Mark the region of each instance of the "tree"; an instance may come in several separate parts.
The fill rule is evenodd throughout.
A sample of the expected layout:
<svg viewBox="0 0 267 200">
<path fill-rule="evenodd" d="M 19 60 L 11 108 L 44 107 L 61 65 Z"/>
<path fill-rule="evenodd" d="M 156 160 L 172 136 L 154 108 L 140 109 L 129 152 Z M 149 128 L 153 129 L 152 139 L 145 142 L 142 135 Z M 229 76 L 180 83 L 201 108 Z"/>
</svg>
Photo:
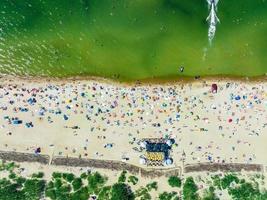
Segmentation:
<svg viewBox="0 0 267 200">
<path fill-rule="evenodd" d="M 118 179 L 118 182 L 120 182 L 124 183 L 126 180 L 126 175 L 127 171 L 124 170 L 124 172 L 123 170 Z"/>
<path fill-rule="evenodd" d="M 5 179 L 1 179 L 0 184 L 0 199 L 3 200 L 24 200 L 25 198 L 24 192 L 20 190 L 20 185 L 19 185 L 15 183 L 11 183 L 9 180 Z"/>
<path fill-rule="evenodd" d="M 88 200 L 89 196 L 89 195 L 87 187 L 84 187 L 82 188 L 71 195 L 71 200 Z"/>
<path fill-rule="evenodd" d="M 21 177 L 17 177 L 16 180 L 15 180 L 17 184 L 22 186 L 26 181 L 26 178 Z"/>
<path fill-rule="evenodd" d="M 128 178 L 128 182 L 134 184 L 132 185 L 136 185 L 138 181 L 138 178 L 135 176 L 129 176 Z"/>
<path fill-rule="evenodd" d="M 85 179 L 88 177 L 88 174 L 85 172 L 81 174 L 80 177 L 80 178 Z"/>
<path fill-rule="evenodd" d="M 44 177 L 44 173 L 43 172 L 39 172 L 36 174 L 37 173 L 32 174 L 32 178 L 36 178 L 40 179 Z"/>
<path fill-rule="evenodd" d="M 129 186 L 123 183 L 117 183 L 113 185 L 111 191 L 111 199 L 109 200 L 134 200 L 134 195 Z"/>
<path fill-rule="evenodd" d="M 88 176 L 88 184 L 89 192 L 97 194 L 99 193 L 100 187 L 101 187 L 105 184 L 106 180 L 107 179 L 103 176 L 102 176 L 97 172 L 95 172 L 95 173 Z"/>
<path fill-rule="evenodd" d="M 158 189 L 158 185 L 156 181 L 152 182 L 146 185 L 147 190 L 150 191 L 153 189 L 156 190 Z"/>
<path fill-rule="evenodd" d="M 170 178 L 169 176 L 168 182 L 171 187 L 181 187 L 181 179 L 179 177 L 175 176 L 171 176 Z"/>
<path fill-rule="evenodd" d="M 188 177 L 185 182 L 183 188 L 183 199 L 186 200 L 198 200 L 199 198 L 198 193 L 197 195 L 197 190 L 198 190 L 197 186 L 194 181 L 193 177 Z"/>
<path fill-rule="evenodd" d="M 70 173 L 66 174 L 66 180 L 70 183 L 74 180 L 75 176 L 73 175 L 75 174 Z"/>
<path fill-rule="evenodd" d="M 172 192 L 168 193 L 169 192 L 164 192 L 160 194 L 159 197 L 160 200 L 171 200 L 175 198 L 178 199 L 180 198 L 177 196 L 176 197 L 177 193 L 176 192 Z"/>
<path fill-rule="evenodd" d="M 109 186 L 104 186 L 101 190 L 98 195 L 98 200 L 105 200 L 110 198 L 110 196 L 111 188 L 113 187 Z"/>
<path fill-rule="evenodd" d="M 140 200 L 151 200 L 152 198 L 150 194 L 149 193 L 148 189 L 144 187 L 143 187 L 139 188 L 139 189 L 135 191 L 135 197 L 138 198 L 139 196 Z"/>
<path fill-rule="evenodd" d="M 45 185 L 45 181 L 43 180 L 32 179 L 28 179 L 24 184 L 23 191 L 24 192 L 26 197 L 25 199 L 34 200 L 38 200 L 40 199 L 42 194 L 44 191 Z"/>
<path fill-rule="evenodd" d="M 244 200 L 257 199 L 262 199 L 258 197 L 262 196 L 261 195 L 261 194 L 258 187 L 256 186 L 254 186 L 250 183 L 245 182 L 239 186 L 233 188 L 229 188 L 228 192 L 232 197 L 234 200 L 238 200 L 240 199 Z"/>
<path fill-rule="evenodd" d="M 13 172 L 11 172 L 8 177 L 10 178 L 8 179 L 15 179 L 16 178 L 16 174 Z"/>
<path fill-rule="evenodd" d="M 239 181 L 238 177 L 232 174 L 228 174 L 224 176 L 221 180 L 221 185 L 223 189 L 229 188 L 228 187 L 232 184 L 230 183 L 236 182 L 234 183 L 239 183 Z"/>
<path fill-rule="evenodd" d="M 62 176 L 62 174 L 57 172 L 53 172 L 52 175 L 52 176 L 55 180 L 57 178 L 61 178 Z"/>
<path fill-rule="evenodd" d="M 213 184 L 216 188 L 217 186 L 217 189 L 222 190 L 221 184 L 221 180 L 219 176 L 217 175 L 211 177 L 212 181 L 213 179 Z"/>
<path fill-rule="evenodd" d="M 56 193 L 54 189 L 47 189 L 45 192 L 46 197 L 48 197 L 53 200 L 57 199 L 56 198 Z"/>
<path fill-rule="evenodd" d="M 56 179 L 54 185 L 56 189 L 58 189 L 62 186 L 62 182 L 61 179 Z"/>
<path fill-rule="evenodd" d="M 215 192 L 215 188 L 212 186 L 210 186 L 209 189 L 208 189 L 204 191 L 204 195 L 202 199 L 205 200 L 218 200 L 220 199 L 216 196 Z"/>
<path fill-rule="evenodd" d="M 72 182 L 73 190 L 75 191 L 79 190 L 82 186 L 82 182 L 81 178 L 75 178 Z"/>
</svg>

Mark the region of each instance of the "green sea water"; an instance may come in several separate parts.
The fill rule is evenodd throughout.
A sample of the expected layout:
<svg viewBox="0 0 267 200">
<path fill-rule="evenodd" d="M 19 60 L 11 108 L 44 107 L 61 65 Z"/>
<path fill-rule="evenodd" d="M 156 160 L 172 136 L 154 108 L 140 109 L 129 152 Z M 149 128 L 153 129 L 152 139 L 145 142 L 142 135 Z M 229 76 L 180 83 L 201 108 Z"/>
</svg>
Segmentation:
<svg viewBox="0 0 267 200">
<path fill-rule="evenodd" d="M 219 0 L 217 14 L 221 22 L 217 26 L 216 34 L 211 44 L 208 40 L 208 24 L 206 20 L 209 13 L 208 5 L 206 0 L 0 0 L 0 74 L 64 77 L 69 76 L 82 76 L 93 75 L 113 78 L 123 80 L 133 80 L 149 78 L 161 78 L 181 76 L 212 75 L 257 76 L 267 74 L 267 0 Z M 184 66 L 184 72 L 179 71 L 180 66 Z"/>
</svg>

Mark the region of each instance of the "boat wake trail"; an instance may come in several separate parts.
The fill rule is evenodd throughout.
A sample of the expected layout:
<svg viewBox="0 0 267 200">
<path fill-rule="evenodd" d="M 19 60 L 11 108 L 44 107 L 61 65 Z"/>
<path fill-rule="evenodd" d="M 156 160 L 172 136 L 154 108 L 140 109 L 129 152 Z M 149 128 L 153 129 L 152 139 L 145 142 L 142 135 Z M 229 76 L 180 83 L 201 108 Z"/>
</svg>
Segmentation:
<svg viewBox="0 0 267 200">
<path fill-rule="evenodd" d="M 219 21 L 220 23 L 220 21 L 216 14 L 217 9 L 217 5 L 219 1 L 220 0 L 207 0 L 208 4 L 209 4 L 209 8 L 210 12 L 208 17 L 207 18 L 208 23 L 209 21 L 208 38 L 211 45 L 213 39 L 215 36 L 216 30 L 216 26 Z"/>
</svg>

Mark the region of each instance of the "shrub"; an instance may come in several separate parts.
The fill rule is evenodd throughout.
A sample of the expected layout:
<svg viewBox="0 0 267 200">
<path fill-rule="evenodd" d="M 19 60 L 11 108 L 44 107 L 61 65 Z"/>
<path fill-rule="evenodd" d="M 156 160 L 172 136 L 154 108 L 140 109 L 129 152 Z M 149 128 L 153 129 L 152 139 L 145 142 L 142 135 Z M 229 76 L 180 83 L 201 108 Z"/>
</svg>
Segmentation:
<svg viewBox="0 0 267 200">
<path fill-rule="evenodd" d="M 138 181 L 138 178 L 134 176 L 129 176 L 128 181 L 128 182 L 134 184 L 132 185 L 136 185 Z"/>
<path fill-rule="evenodd" d="M 24 184 L 23 191 L 25 194 L 25 199 L 38 200 L 40 199 L 45 187 L 45 181 L 43 180 L 32 179 L 28 179 Z"/>
<path fill-rule="evenodd" d="M 80 177 L 80 178 L 85 179 L 88 177 L 88 174 L 85 172 L 81 174 Z"/>
<path fill-rule="evenodd" d="M 186 200 L 198 200 L 199 198 L 198 193 L 197 195 L 197 190 L 198 190 L 197 186 L 194 181 L 193 177 L 188 177 L 185 182 L 183 186 L 183 199 Z"/>
<path fill-rule="evenodd" d="M 8 163 L 4 165 L 6 170 L 11 172 L 12 171 L 17 167 L 19 167 L 13 162 L 9 162 L 11 163 Z"/>
<path fill-rule="evenodd" d="M 262 194 L 260 192 L 259 188 L 256 186 L 254 186 L 250 183 L 244 182 L 246 183 L 241 184 L 241 185 L 234 188 L 229 188 L 228 192 L 232 197 L 234 200 L 238 200 L 240 199 L 244 200 L 257 199 L 262 199 L 264 198 L 260 198 Z"/>
<path fill-rule="evenodd" d="M 15 181 L 17 182 L 17 184 L 21 186 L 26 182 L 26 178 L 21 177 L 17 177 Z"/>
<path fill-rule="evenodd" d="M 140 200 L 151 200 L 152 198 L 147 189 L 147 188 L 142 187 L 140 188 L 137 190 L 136 189 L 135 196 L 136 197 L 140 197 Z"/>
<path fill-rule="evenodd" d="M 65 180 L 66 179 L 70 184 L 75 178 L 74 174 L 70 173 L 67 173 L 66 176 Z"/>
<path fill-rule="evenodd" d="M 62 181 L 60 179 L 56 179 L 54 185 L 55 188 L 58 189 L 62 186 Z"/>
<path fill-rule="evenodd" d="M 213 181 L 213 185 L 219 189 L 220 191 L 222 189 L 221 185 L 221 181 L 219 176 L 217 175 L 211 177 Z"/>
<path fill-rule="evenodd" d="M 57 172 L 53 172 L 52 176 L 54 179 L 59 178 L 63 177 L 62 176 L 62 174 Z"/>
<path fill-rule="evenodd" d="M 160 200 L 171 200 L 175 198 L 178 199 L 176 198 L 180 199 L 176 196 L 178 194 L 175 192 L 167 193 L 169 192 L 164 192 L 160 194 L 159 197 Z"/>
<path fill-rule="evenodd" d="M 102 187 L 105 183 L 106 182 L 106 178 L 103 176 L 102 176 L 97 172 L 93 173 L 95 174 L 90 174 L 88 177 L 88 184 L 89 192 L 91 192 L 97 194 L 99 193 L 100 187 Z"/>
<path fill-rule="evenodd" d="M 39 172 L 36 174 L 37 173 L 32 174 L 32 178 L 36 178 L 40 179 L 44 177 L 44 173 L 43 172 Z"/>
<path fill-rule="evenodd" d="M 151 189 L 157 190 L 158 188 L 157 182 L 154 181 L 154 182 L 147 184 L 146 186 L 148 190 L 149 191 L 153 190 Z"/>
<path fill-rule="evenodd" d="M 111 196 L 110 200 L 134 200 L 134 195 L 129 186 L 123 183 L 117 183 L 113 185 L 111 191 Z"/>
<path fill-rule="evenodd" d="M 238 177 L 232 174 L 227 174 L 229 175 L 225 175 L 221 180 L 221 185 L 223 189 L 229 188 L 228 187 L 232 184 L 230 183 L 236 182 L 234 183 L 239 183 L 239 181 Z"/>
<path fill-rule="evenodd" d="M 2 179 L 0 183 L 0 199 L 3 200 L 22 200 L 26 199 L 24 192 L 21 190 L 19 189 L 21 189 L 15 182 L 14 184 L 9 181 L 10 180 Z"/>
<path fill-rule="evenodd" d="M 89 196 L 89 195 L 87 187 L 84 187 L 82 188 L 71 195 L 71 200 L 88 200 Z"/>
<path fill-rule="evenodd" d="M 56 199 L 56 193 L 54 189 L 49 189 L 45 191 L 45 195 L 51 199 L 54 200 Z"/>
<path fill-rule="evenodd" d="M 118 182 L 124 183 L 126 180 L 126 175 L 127 171 L 122 171 L 122 172 L 119 177 L 118 180 Z"/>
<path fill-rule="evenodd" d="M 16 174 L 12 172 L 11 172 L 8 177 L 11 179 L 15 179 L 16 178 Z"/>
<path fill-rule="evenodd" d="M 82 179 L 80 178 L 75 178 L 72 183 L 73 189 L 75 191 L 79 190 L 82 186 Z"/>
<path fill-rule="evenodd" d="M 63 193 L 69 193 L 71 190 L 71 186 L 67 184 L 63 185 L 58 189 L 58 192 Z"/>
<path fill-rule="evenodd" d="M 175 176 L 171 176 L 170 178 L 169 176 L 168 182 L 171 187 L 181 187 L 181 179 L 179 177 Z"/>
<path fill-rule="evenodd" d="M 216 195 L 214 191 L 215 191 L 215 188 L 212 186 L 210 186 L 209 189 L 204 191 L 204 195 L 202 199 L 205 200 L 219 200 L 219 199 Z"/>
<path fill-rule="evenodd" d="M 105 200 L 110 198 L 110 194 L 111 190 L 112 187 L 110 186 L 106 186 L 102 188 L 98 195 L 98 200 Z"/>
</svg>

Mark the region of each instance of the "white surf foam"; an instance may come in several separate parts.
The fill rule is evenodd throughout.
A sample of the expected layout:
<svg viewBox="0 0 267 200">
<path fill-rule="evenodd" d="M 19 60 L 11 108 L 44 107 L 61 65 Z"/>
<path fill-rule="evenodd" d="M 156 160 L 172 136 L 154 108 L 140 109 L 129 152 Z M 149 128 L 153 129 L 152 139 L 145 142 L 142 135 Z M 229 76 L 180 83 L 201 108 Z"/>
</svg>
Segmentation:
<svg viewBox="0 0 267 200">
<path fill-rule="evenodd" d="M 220 22 L 219 18 L 218 18 L 216 13 L 217 11 L 217 5 L 219 1 L 220 0 L 207 0 L 208 4 L 209 4 L 209 8 L 210 12 L 208 17 L 207 18 L 208 23 L 209 21 L 208 38 L 211 45 L 213 39 L 215 36 L 216 30 L 216 26 L 218 22 Z"/>
</svg>

